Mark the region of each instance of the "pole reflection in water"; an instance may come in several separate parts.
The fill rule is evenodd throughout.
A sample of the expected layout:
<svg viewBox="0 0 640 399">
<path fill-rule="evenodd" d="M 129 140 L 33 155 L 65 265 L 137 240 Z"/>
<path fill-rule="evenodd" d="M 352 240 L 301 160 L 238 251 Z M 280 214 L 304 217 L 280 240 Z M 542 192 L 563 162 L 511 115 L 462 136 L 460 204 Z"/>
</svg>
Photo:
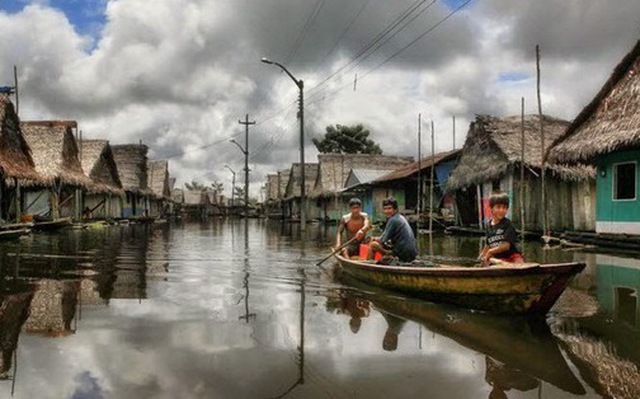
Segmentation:
<svg viewBox="0 0 640 399">
<path fill-rule="evenodd" d="M 304 384 L 305 380 L 304 368 L 305 356 L 305 308 L 306 294 L 305 290 L 306 276 L 304 268 L 300 267 L 298 271 L 300 275 L 300 286 L 299 290 L 300 294 L 299 319 L 299 331 L 300 335 L 299 340 L 299 344 L 297 348 L 298 354 L 298 379 L 287 389 L 279 395 L 272 398 L 275 399 L 286 397 L 290 393 L 297 387 Z M 303 250 L 304 252 L 304 245 Z"/>
<path fill-rule="evenodd" d="M 248 221 L 246 217 L 244 219 L 244 264 L 243 269 L 244 273 L 243 286 L 245 290 L 244 298 L 245 310 L 245 315 L 238 318 L 240 319 L 244 319 L 247 324 L 251 318 L 255 318 L 257 314 L 249 312 L 249 282 L 250 272 L 249 274 L 250 267 L 249 263 L 250 255 L 249 244 Z"/>
</svg>

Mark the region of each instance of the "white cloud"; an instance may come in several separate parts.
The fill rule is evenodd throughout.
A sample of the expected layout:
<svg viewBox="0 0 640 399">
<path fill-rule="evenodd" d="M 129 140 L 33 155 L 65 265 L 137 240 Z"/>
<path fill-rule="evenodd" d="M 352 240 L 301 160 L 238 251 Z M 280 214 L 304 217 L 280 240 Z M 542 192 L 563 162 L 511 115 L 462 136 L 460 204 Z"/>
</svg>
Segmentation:
<svg viewBox="0 0 640 399">
<path fill-rule="evenodd" d="M 105 137 L 116 143 L 144 141 L 151 147 L 151 156 L 164 157 L 185 151 L 185 156 L 171 158 L 170 170 L 182 183 L 198 176 L 201 181 L 223 180 L 230 189 L 230 174 L 222 167 L 226 162 L 239 171 L 243 166 L 243 155 L 225 139 L 244 130 L 237 122 L 247 113 L 260 124 L 251 128 L 252 194 L 258 196 L 258 184 L 264 182 L 264 176 L 298 160 L 298 129 L 294 105 L 298 90 L 290 79 L 276 68 L 258 62 L 263 55 L 285 63 L 315 2 L 309 1 L 273 0 L 260 2 L 180 1 L 115 0 L 97 4 L 96 10 L 105 10 L 105 22 L 96 37 L 82 36 L 61 11 L 52 8 L 47 1 L 35 2 L 16 14 L 0 13 L 0 80 L 11 82 L 13 64 L 19 65 L 22 119 L 68 118 L 78 120 L 86 137 Z M 316 152 L 309 140 L 330 124 L 364 123 L 387 153 L 416 156 L 416 114 L 421 113 L 425 122 L 434 119 L 437 133 L 436 150 L 451 149 L 451 115 L 457 115 L 458 147 L 470 120 L 475 113 L 519 114 L 520 97 L 526 97 L 527 112 L 536 112 L 534 44 L 542 45 L 543 112 L 571 119 L 596 92 L 613 67 L 637 39 L 637 20 L 640 4 L 621 0 L 611 2 L 550 0 L 542 2 L 495 0 L 473 3 L 405 51 L 371 73 L 372 69 L 441 19 L 448 12 L 439 2 L 352 71 L 346 67 L 340 79 L 332 79 L 323 95 L 315 97 L 313 87 L 350 60 L 399 13 L 413 2 L 406 0 L 401 3 L 371 2 L 328 58 L 327 54 L 362 3 L 326 3 L 288 66 L 297 78 L 305 81 L 306 99 L 307 161 L 314 161 Z M 519 73 L 526 77 L 515 82 L 498 79 L 503 73 Z M 283 107 L 288 109 L 264 123 L 259 123 Z M 219 144 L 200 151 L 194 149 L 219 140 Z M 357 91 L 352 87 L 356 72 L 358 76 Z M 344 84 L 345 89 L 331 93 Z"/>
</svg>

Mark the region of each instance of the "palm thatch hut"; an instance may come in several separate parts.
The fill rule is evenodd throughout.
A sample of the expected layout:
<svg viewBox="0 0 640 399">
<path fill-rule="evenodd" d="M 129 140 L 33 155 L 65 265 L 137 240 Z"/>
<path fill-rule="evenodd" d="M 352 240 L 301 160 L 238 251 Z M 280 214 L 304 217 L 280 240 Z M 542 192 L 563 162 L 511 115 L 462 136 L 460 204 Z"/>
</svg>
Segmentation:
<svg viewBox="0 0 640 399">
<path fill-rule="evenodd" d="M 147 156 L 148 148 L 145 144 L 125 144 L 123 145 L 113 145 L 112 150 L 117 167 L 120 180 L 122 184 L 125 194 L 123 198 L 122 218 L 138 218 L 142 216 L 148 216 L 149 212 L 149 198 L 152 194 L 148 186 Z"/>
<path fill-rule="evenodd" d="M 282 219 L 284 214 L 284 204 L 283 200 L 287 187 L 290 174 L 290 169 L 279 170 L 276 174 L 271 174 L 267 176 L 265 206 L 265 212 L 268 218 L 275 219 Z"/>
<path fill-rule="evenodd" d="M 85 192 L 83 197 L 84 209 L 90 211 L 91 218 L 102 219 L 108 219 L 119 218 L 122 212 L 121 198 L 124 193 L 111 147 L 107 140 L 80 140 L 81 163 L 84 173 L 93 181 L 96 189 L 91 192 Z"/>
<path fill-rule="evenodd" d="M 169 212 L 168 205 L 171 197 L 168 164 L 168 160 L 149 160 L 147 164 L 148 172 L 149 185 L 153 195 L 150 200 L 150 215 L 153 217 L 164 217 Z"/>
<path fill-rule="evenodd" d="M 545 207 L 540 204 L 541 192 L 541 169 L 543 165 L 543 152 L 539 133 L 540 121 L 538 114 L 525 116 L 524 125 L 524 143 L 521 116 L 499 117 L 480 114 L 470 125 L 467 137 L 457 166 L 453 169 L 447 185 L 448 190 L 455 193 L 462 225 L 482 225 L 491 218 L 489 199 L 492 192 L 500 190 L 509 193 L 511 206 L 508 216 L 512 219 L 517 227 L 521 227 L 521 207 L 525 207 L 524 229 L 541 232 Z M 595 189 L 595 173 L 592 167 L 555 165 L 546 164 L 546 188 L 548 225 L 551 230 L 594 230 L 593 213 Z M 542 119 L 546 151 L 552 141 L 563 135 L 569 125 L 567 121 L 543 115 Z M 520 169 L 524 169 L 524 182 L 520 181 Z M 522 189 L 524 202 L 519 201 Z"/>
<path fill-rule="evenodd" d="M 36 171 L 41 179 L 34 181 L 24 180 L 25 194 L 24 198 L 25 202 L 24 212 L 42 217 L 56 219 L 60 217 L 80 217 L 82 206 L 82 191 L 92 191 L 96 189 L 90 178 L 84 174 L 79 157 L 79 149 L 73 132 L 77 127 L 77 121 L 27 121 L 20 124 L 26 140 L 31 149 Z"/>
<path fill-rule="evenodd" d="M 567 130 L 566 135 L 556 140 L 548 154 L 549 161 L 559 164 L 589 163 L 597 166 L 595 225 L 596 233 L 615 233 L 640 234 L 640 132 L 640 40 L 615 68 L 612 74 L 589 104 L 579 113 Z"/>
<path fill-rule="evenodd" d="M 318 159 L 319 164 L 317 177 L 310 195 L 319 209 L 320 217 L 325 220 L 337 220 L 348 211 L 348 194 L 341 194 L 349 173 L 353 169 L 386 170 L 394 170 L 415 161 L 413 157 L 366 154 L 319 154 Z"/>
<path fill-rule="evenodd" d="M 290 171 L 283 199 L 284 218 L 298 220 L 300 219 L 301 199 L 301 191 L 302 169 L 300 163 L 293 163 Z M 309 194 L 314 186 L 318 172 L 318 163 L 305 163 L 305 193 L 308 198 L 306 198 L 306 216 L 307 220 L 311 220 L 320 216 L 315 201 L 312 201 Z"/>
<path fill-rule="evenodd" d="M 24 137 L 20 126 L 20 122 L 12 102 L 7 94 L 0 93 L 0 219 L 6 221 L 12 220 L 17 222 L 21 219 L 22 208 L 21 180 L 39 181 L 40 179 L 35 169 L 35 165 L 31 155 L 31 151 Z"/>
<path fill-rule="evenodd" d="M 202 218 L 207 216 L 207 210 L 210 204 L 209 198 L 204 190 L 183 190 L 184 201 L 183 202 L 182 211 L 183 215 L 188 216 Z"/>
</svg>

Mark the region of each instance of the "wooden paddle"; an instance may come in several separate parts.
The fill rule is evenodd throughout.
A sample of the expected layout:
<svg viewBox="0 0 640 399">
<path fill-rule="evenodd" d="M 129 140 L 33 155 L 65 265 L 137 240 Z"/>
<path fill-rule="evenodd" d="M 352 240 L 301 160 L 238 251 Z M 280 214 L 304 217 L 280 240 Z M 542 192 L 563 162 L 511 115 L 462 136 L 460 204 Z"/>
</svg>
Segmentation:
<svg viewBox="0 0 640 399">
<path fill-rule="evenodd" d="M 324 258 L 320 261 L 316 263 L 316 266 L 318 266 L 336 254 L 344 248 L 355 241 L 357 239 L 357 235 L 356 235 L 349 240 L 336 249 L 330 254 Z"/>
</svg>

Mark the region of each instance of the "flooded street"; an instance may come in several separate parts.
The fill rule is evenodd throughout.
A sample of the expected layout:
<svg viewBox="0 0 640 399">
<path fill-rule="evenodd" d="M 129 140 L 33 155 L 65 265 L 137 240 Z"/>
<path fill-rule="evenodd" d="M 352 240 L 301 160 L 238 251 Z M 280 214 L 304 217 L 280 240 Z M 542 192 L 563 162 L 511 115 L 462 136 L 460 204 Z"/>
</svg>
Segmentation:
<svg viewBox="0 0 640 399">
<path fill-rule="evenodd" d="M 486 315 L 410 299 L 336 276 L 333 259 L 317 267 L 335 236 L 335 227 L 313 225 L 301 236 L 300 226 L 260 221 L 223 220 L 175 224 L 117 226 L 92 230 L 68 230 L 53 234 L 35 234 L 17 241 L 0 243 L 2 282 L 0 313 L 0 398 L 389 398 L 419 397 L 438 398 L 640 398 L 640 307 L 637 294 L 640 287 L 640 263 L 639 256 L 556 249 L 543 250 L 539 244 L 526 244 L 525 257 L 541 261 L 586 261 L 587 269 L 578 276 L 545 320 Z M 421 236 L 420 250 L 446 259 L 478 255 L 479 238 L 442 236 Z"/>
</svg>

